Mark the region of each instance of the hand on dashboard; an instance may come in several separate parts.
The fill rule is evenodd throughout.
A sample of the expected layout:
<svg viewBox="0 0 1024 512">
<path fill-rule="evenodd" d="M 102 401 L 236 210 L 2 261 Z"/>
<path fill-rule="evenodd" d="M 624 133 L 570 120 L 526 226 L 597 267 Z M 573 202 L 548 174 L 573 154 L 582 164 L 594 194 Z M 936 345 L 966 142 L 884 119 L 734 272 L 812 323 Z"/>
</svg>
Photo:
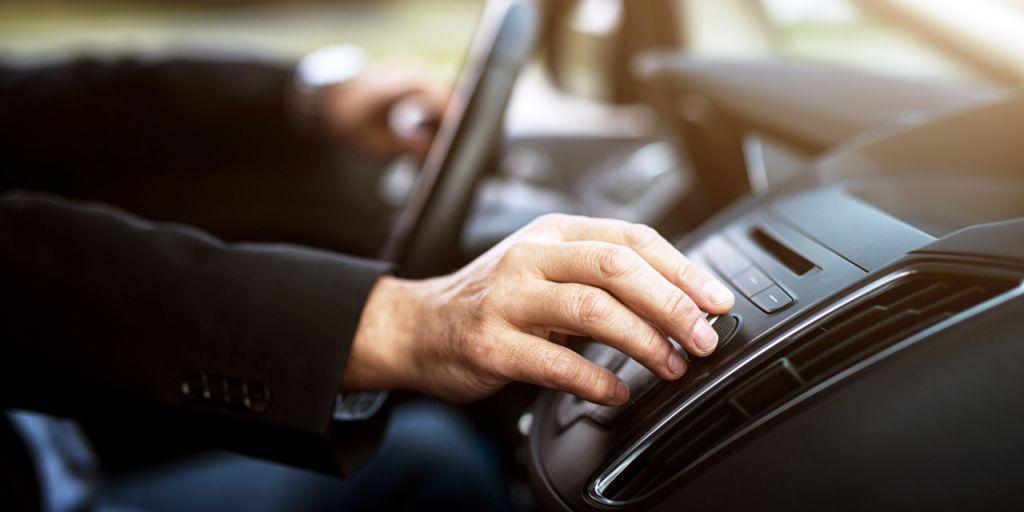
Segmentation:
<svg viewBox="0 0 1024 512">
<path fill-rule="evenodd" d="M 612 372 L 547 339 L 553 332 L 586 335 L 625 352 L 663 379 L 676 380 L 684 374 L 686 362 L 667 337 L 675 339 L 692 355 L 705 356 L 714 351 L 718 337 L 701 312 L 720 314 L 732 309 L 734 295 L 705 270 L 692 263 L 650 227 L 621 221 L 549 214 L 524 227 L 457 272 L 428 280 L 405 280 L 386 276 L 377 283 L 364 309 L 343 382 L 343 389 L 412 389 L 455 401 L 471 401 L 491 394 L 513 380 L 565 391 L 599 404 L 618 405 L 628 400 L 628 389 Z"/>
<path fill-rule="evenodd" d="M 415 66 L 373 68 L 366 71 L 330 92 L 326 101 L 326 125 L 331 135 L 366 153 L 378 156 L 395 156 L 406 152 L 422 157 L 426 155 L 449 94 L 427 71 Z"/>
</svg>

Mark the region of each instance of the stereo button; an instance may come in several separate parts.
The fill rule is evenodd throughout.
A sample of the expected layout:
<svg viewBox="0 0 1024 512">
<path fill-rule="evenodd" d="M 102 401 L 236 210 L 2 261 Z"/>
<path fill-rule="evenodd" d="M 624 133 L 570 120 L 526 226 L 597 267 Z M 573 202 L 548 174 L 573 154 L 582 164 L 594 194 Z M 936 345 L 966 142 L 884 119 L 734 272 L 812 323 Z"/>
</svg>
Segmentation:
<svg viewBox="0 0 1024 512">
<path fill-rule="evenodd" d="M 704 250 L 705 258 L 720 272 L 727 278 L 731 278 L 739 274 L 750 266 L 750 262 L 741 254 L 728 242 L 720 236 L 716 236 L 708 241 Z"/>
<path fill-rule="evenodd" d="M 793 302 L 792 298 L 776 285 L 774 285 L 769 288 L 751 297 L 751 300 L 754 304 L 767 313 L 772 313 L 784 308 Z"/>
<path fill-rule="evenodd" d="M 751 297 L 765 290 L 774 284 L 765 274 L 756 268 L 751 267 L 734 278 L 734 284 L 744 295 Z"/>
</svg>

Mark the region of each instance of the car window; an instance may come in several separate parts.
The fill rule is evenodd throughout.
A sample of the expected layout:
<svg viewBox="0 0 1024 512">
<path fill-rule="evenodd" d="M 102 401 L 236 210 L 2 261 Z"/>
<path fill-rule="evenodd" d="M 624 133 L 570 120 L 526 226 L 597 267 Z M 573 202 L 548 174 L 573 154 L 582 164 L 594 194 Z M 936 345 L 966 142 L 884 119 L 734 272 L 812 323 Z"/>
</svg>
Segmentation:
<svg viewBox="0 0 1024 512">
<path fill-rule="evenodd" d="M 688 51 L 698 55 L 721 57 L 771 57 L 846 66 L 896 76 L 955 82 L 1024 82 L 1024 0 L 875 0 L 869 1 L 833 0 L 677 0 Z"/>
<path fill-rule="evenodd" d="M 318 3 L 290 1 L 248 1 L 162 2 L 131 0 L 52 0 L 40 2 L 26 1 L 0 2 L 0 58 L 33 58 L 59 56 L 73 53 L 110 54 L 164 52 L 195 48 L 219 48 L 226 52 L 249 52 L 265 56 L 294 59 L 316 48 L 332 44 L 351 43 L 360 45 L 378 60 L 417 59 L 445 76 L 455 76 L 482 8 L 483 0 L 406 0 Z"/>
</svg>

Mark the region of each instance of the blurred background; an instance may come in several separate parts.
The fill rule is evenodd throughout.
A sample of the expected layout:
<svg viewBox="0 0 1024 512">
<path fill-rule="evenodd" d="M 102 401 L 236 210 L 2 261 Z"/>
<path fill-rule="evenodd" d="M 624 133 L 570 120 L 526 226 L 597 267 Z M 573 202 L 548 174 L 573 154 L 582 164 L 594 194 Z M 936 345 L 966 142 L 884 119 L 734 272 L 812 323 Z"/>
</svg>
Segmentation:
<svg viewBox="0 0 1024 512">
<path fill-rule="evenodd" d="M 251 53 L 292 60 L 313 49 L 342 41 L 362 45 L 377 60 L 421 60 L 443 77 L 454 77 L 482 6 L 481 0 L 397 0 L 314 2 L 295 0 L 231 0 L 189 1 L 119 0 L 0 1 L 0 53 L 5 58 L 44 57 L 72 53 L 108 54 L 129 51 L 159 52 L 172 50 L 218 47 L 224 51 Z M 689 53 L 712 57 L 772 57 L 842 65 L 896 76 L 982 84 L 998 81 L 1024 81 L 1024 0 L 673 0 Z M 587 79 L 588 52 L 587 42 L 614 28 L 620 0 L 576 0 L 572 20 L 578 34 L 576 75 L 567 80 L 576 91 L 599 96 L 602 86 Z"/>
<path fill-rule="evenodd" d="M 645 222 L 671 234 L 683 234 L 746 193 L 762 194 L 807 170 L 810 162 L 865 130 L 919 114 L 987 98 L 1024 86 L 1024 0 L 549 0 L 543 4 L 552 12 L 540 52 L 521 76 L 505 115 L 503 147 L 493 151 L 459 244 L 464 258 L 473 256 L 540 214 L 558 211 Z M 485 4 L 484 0 L 191 0 L 0 0 L 0 62 L 43 61 L 81 55 L 106 57 L 187 53 L 244 56 L 290 64 L 316 49 L 341 42 L 361 46 L 375 63 L 419 63 L 444 84 L 455 81 Z M 229 239 L 273 238 L 370 256 L 377 255 L 395 213 L 402 205 L 419 167 L 419 161 L 379 162 L 356 156 L 322 173 L 256 175 L 252 161 L 238 166 L 252 185 L 246 196 L 238 193 L 234 177 L 181 184 L 176 173 L 163 182 L 148 177 L 138 183 L 100 183 L 93 192 L 145 216 L 191 222 Z M 701 96 L 721 111 L 696 121 L 665 103 Z M 643 76 L 636 63 L 661 53 L 661 76 Z M 354 235 L 348 220 L 353 214 L 364 220 Z M 356 214 L 340 212 L 341 205 L 354 205 Z M 152 198 L 169 196 L 162 206 Z"/>
<path fill-rule="evenodd" d="M 413 58 L 424 63 L 443 77 L 453 78 L 474 29 L 483 4 L 477 0 L 416 0 L 312 2 L 280 0 L 189 1 L 118 0 L 78 1 L 8 1 L 0 2 L 0 52 L 7 58 L 33 58 L 59 56 L 74 53 L 101 55 L 143 52 L 153 53 L 218 49 L 225 52 L 258 55 L 262 57 L 295 60 L 310 51 L 330 44 L 349 43 L 360 45 L 376 60 L 408 60 Z"/>
</svg>

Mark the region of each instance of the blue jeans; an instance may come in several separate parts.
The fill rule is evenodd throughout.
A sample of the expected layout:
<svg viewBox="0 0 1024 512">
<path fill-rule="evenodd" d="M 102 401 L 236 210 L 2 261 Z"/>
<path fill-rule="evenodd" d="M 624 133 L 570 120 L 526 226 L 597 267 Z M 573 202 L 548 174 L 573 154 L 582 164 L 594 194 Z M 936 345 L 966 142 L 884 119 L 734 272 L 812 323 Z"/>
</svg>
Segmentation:
<svg viewBox="0 0 1024 512">
<path fill-rule="evenodd" d="M 420 401 L 399 405 L 394 409 L 385 438 L 377 453 L 355 474 L 343 479 L 223 452 L 213 452 L 122 477 L 100 479 L 95 497 L 95 510 L 104 511 L 287 511 L 440 510 L 507 511 L 511 508 L 496 454 L 470 425 L 450 407 L 434 402 Z"/>
</svg>

